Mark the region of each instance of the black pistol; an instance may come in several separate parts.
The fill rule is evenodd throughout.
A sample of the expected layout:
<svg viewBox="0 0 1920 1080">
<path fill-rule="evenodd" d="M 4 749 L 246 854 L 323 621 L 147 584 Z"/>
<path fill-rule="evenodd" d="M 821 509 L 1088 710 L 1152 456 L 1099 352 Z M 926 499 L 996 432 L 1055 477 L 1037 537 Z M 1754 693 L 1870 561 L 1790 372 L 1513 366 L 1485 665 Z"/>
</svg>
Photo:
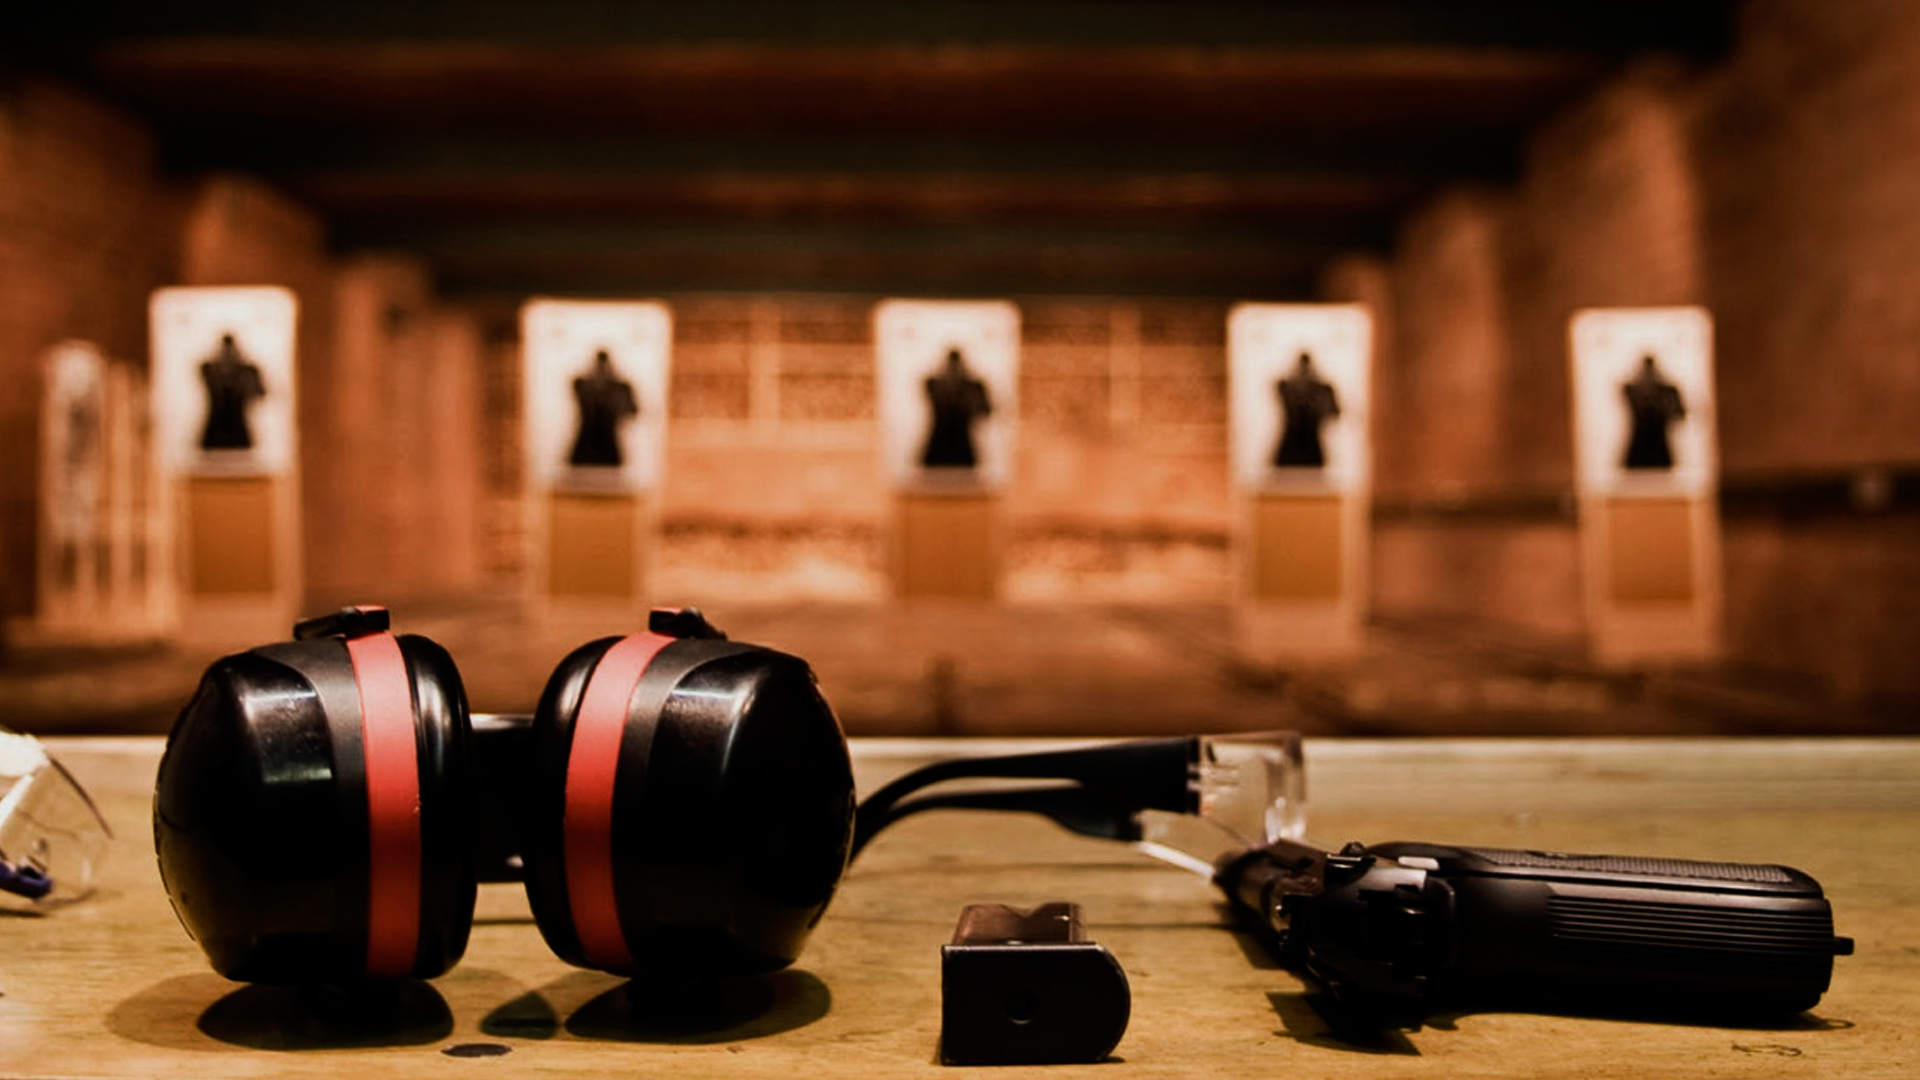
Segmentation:
<svg viewBox="0 0 1920 1080">
<path fill-rule="evenodd" d="M 1335 853 L 1284 839 L 1226 859 L 1215 876 L 1239 916 L 1286 963 L 1325 983 L 1339 998 L 1404 1015 L 1441 1007 L 1760 1018 L 1796 1013 L 1814 1006 L 1829 986 L 1834 956 L 1852 954 L 1853 941 L 1835 936 L 1831 906 L 1813 877 L 1783 866 L 1463 847 L 1426 843 L 1350 844 Z"/>
</svg>

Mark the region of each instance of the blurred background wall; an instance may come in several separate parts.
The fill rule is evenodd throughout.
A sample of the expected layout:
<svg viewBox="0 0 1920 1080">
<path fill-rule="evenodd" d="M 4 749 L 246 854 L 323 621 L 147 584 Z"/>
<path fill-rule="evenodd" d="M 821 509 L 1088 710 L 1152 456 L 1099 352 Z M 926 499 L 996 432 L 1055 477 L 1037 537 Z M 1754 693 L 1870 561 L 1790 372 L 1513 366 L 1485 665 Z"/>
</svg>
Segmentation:
<svg viewBox="0 0 1920 1080">
<path fill-rule="evenodd" d="M 307 605 L 518 595 L 521 568 L 517 306 L 532 294 L 645 296 L 673 305 L 672 414 L 655 591 L 708 604 L 884 604 L 887 494 L 875 449 L 873 305 L 892 295 L 1012 298 L 1021 308 L 1022 443 L 1006 510 L 1005 602 L 1216 608 L 1229 600 L 1225 321 L 1233 300 L 1336 300 L 1368 303 L 1376 316 L 1372 608 L 1382 625 L 1430 635 L 1476 634 L 1555 656 L 1576 656 L 1581 633 L 1566 326 L 1583 306 L 1704 304 L 1716 322 L 1725 581 L 1723 684 L 1770 687 L 1906 727 L 1920 711 L 1920 186 L 1920 5 L 1809 0 L 1584 6 L 1528 16 L 1507 4 L 1333 5 L 934 4 L 955 22 L 898 26 L 859 4 L 811 5 L 812 21 L 741 3 L 744 44 L 680 6 L 598 49 L 606 4 L 361 6 L 185 4 L 174 17 L 134 5 L 93 5 L 7 46 L 0 104 L 0 613 L 32 616 L 42 356 L 72 337 L 136 367 L 147 362 L 147 296 L 162 285 L 281 284 L 297 293 Z M 465 110 L 511 102 L 525 78 L 526 111 L 494 126 Z M 617 98 L 581 121 L 542 108 Z"/>
</svg>

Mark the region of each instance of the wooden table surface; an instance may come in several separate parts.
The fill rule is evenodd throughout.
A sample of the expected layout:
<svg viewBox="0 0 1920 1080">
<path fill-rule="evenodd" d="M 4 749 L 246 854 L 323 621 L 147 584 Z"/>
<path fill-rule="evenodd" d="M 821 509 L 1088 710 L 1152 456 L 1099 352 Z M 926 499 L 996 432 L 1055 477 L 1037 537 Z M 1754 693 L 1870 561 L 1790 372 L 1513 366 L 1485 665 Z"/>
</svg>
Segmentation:
<svg viewBox="0 0 1920 1080">
<path fill-rule="evenodd" d="M 101 802 L 119 838 L 101 890 L 87 901 L 49 914 L 4 919 L 10 946 L 0 969 L 0 1075 L 12 1077 L 496 1076 L 955 1076 L 937 1062 L 940 951 L 966 903 L 1077 901 L 1090 933 L 1124 964 L 1134 993 L 1132 1022 L 1113 1059 L 1100 1065 L 996 1069 L 992 1074 L 1281 1077 L 1648 1076 L 1913 1078 L 1920 1068 L 1920 739 L 1588 741 L 1309 740 L 1310 835 L 1320 841 L 1409 839 L 1789 864 L 1815 875 L 1833 898 L 1838 932 L 1857 939 L 1857 955 L 1838 959 L 1832 990 L 1814 1011 L 1783 1027 L 1740 1029 L 1514 1013 L 1464 1014 L 1411 1031 L 1332 1032 L 1302 985 L 1231 931 L 1208 883 L 1119 846 L 1067 836 L 1042 821 L 990 814 L 928 814 L 885 833 L 851 873 L 799 965 L 779 975 L 661 1003 L 641 1001 L 619 978 L 570 968 L 546 952 L 515 887 L 485 886 L 467 959 L 444 978 L 401 990 L 386 1013 L 321 992 L 235 985 L 211 973 L 170 912 L 150 851 L 149 799 L 159 740 L 49 740 L 49 746 Z M 933 756 L 1007 750 L 1007 743 L 855 742 L 861 791 Z"/>
</svg>

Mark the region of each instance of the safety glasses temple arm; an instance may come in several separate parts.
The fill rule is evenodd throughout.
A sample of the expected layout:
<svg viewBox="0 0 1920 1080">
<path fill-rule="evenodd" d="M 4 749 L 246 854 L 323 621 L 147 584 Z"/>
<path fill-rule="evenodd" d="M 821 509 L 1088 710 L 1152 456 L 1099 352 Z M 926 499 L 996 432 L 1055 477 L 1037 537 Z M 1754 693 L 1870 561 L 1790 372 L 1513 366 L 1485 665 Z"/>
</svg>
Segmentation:
<svg viewBox="0 0 1920 1080">
<path fill-rule="evenodd" d="M 883 829 L 906 816 L 926 810 L 956 808 L 1010 810 L 1042 814 L 1081 834 L 1116 839 L 1133 838 L 1132 818 L 1143 809 L 1192 814 L 1198 806 L 1190 780 L 1200 744 L 1195 736 L 1125 742 L 1030 754 L 951 759 L 925 766 L 893 781 L 865 800 L 858 808 L 851 852 L 856 855 Z M 1075 786 L 979 791 L 911 799 L 919 791 L 948 781 L 987 778 L 1073 781 Z"/>
</svg>

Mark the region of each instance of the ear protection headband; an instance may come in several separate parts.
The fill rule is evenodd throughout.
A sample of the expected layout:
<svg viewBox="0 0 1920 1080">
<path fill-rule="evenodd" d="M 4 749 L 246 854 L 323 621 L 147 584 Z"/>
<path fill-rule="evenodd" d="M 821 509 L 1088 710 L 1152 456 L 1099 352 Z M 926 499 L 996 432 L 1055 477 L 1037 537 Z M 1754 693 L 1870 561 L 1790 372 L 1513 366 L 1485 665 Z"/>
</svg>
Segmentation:
<svg viewBox="0 0 1920 1080">
<path fill-rule="evenodd" d="M 589 642 L 560 662 L 532 716 L 470 716 L 458 671 L 445 651 L 425 637 L 390 635 L 386 610 L 363 606 L 299 624 L 294 639 L 217 660 L 176 722 L 158 773 L 153 824 L 161 874 L 177 914 L 221 975 L 250 982 L 326 982 L 436 977 L 465 952 L 478 881 L 524 877 L 536 923 L 551 949 L 573 964 L 640 978 L 752 974 L 791 964 L 829 901 L 848 860 L 854 791 L 845 739 L 803 660 L 768 649 L 728 641 L 694 610 L 654 612 L 646 633 Z"/>
</svg>

